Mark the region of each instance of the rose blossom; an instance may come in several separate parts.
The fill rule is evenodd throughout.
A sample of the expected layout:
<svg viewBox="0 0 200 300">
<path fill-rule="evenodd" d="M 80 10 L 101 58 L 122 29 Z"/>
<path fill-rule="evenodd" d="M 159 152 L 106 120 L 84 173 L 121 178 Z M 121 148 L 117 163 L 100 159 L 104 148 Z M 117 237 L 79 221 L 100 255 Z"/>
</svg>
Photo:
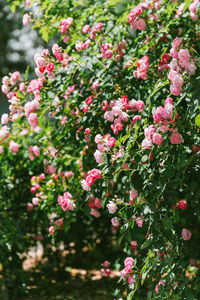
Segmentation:
<svg viewBox="0 0 200 300">
<path fill-rule="evenodd" d="M 127 257 L 124 262 L 125 267 L 129 267 L 128 266 L 132 267 L 134 263 L 134 259 L 131 257 Z"/>
<path fill-rule="evenodd" d="M 114 202 L 110 201 L 109 202 L 106 206 L 108 209 L 110 214 L 114 214 L 117 210 L 117 207 Z"/>
<path fill-rule="evenodd" d="M 184 200 L 180 200 L 180 201 L 176 203 L 177 207 L 180 209 L 181 209 L 185 210 L 187 207 L 187 202 Z"/>
<path fill-rule="evenodd" d="M 138 246 L 137 241 L 131 241 L 130 243 L 133 251 L 137 249 L 137 244 Z"/>
<path fill-rule="evenodd" d="M 9 146 L 10 150 L 14 153 L 12 154 L 16 154 L 19 150 L 19 145 L 13 141 L 11 139 Z"/>
<path fill-rule="evenodd" d="M 49 232 L 52 236 L 54 234 L 55 230 L 54 226 L 50 226 L 49 228 Z"/>
<path fill-rule="evenodd" d="M 97 218 L 99 218 L 101 214 L 100 213 L 100 212 L 95 209 L 91 209 L 91 213 L 90 214 Z"/>
<path fill-rule="evenodd" d="M 4 125 L 8 123 L 9 119 L 8 118 L 8 114 L 4 113 L 1 118 L 1 124 Z"/>
<path fill-rule="evenodd" d="M 99 164 L 104 162 L 104 159 L 102 153 L 98 150 L 96 150 L 94 154 L 94 156 L 96 160 L 97 163 Z"/>
<path fill-rule="evenodd" d="M 173 132 L 170 138 L 171 143 L 174 144 L 180 144 L 182 142 L 182 138 L 181 134 L 177 132 Z"/>
<path fill-rule="evenodd" d="M 28 25 L 29 23 L 30 25 L 31 20 L 29 15 L 27 14 L 26 13 L 23 17 L 23 20 L 22 21 L 24 26 Z"/>
<path fill-rule="evenodd" d="M 136 218 L 136 222 L 138 226 L 138 227 L 142 227 L 143 225 L 144 220 L 142 218 L 138 217 Z"/>
<path fill-rule="evenodd" d="M 184 240 L 190 240 L 192 235 L 190 231 L 190 230 L 183 228 L 182 232 L 182 236 Z"/>
<path fill-rule="evenodd" d="M 162 136 L 158 133 L 154 133 L 153 136 L 153 143 L 154 143 L 160 146 L 162 144 L 163 140 Z"/>
<path fill-rule="evenodd" d="M 83 26 L 82 31 L 84 34 L 88 33 L 90 30 L 90 25 L 87 25 L 87 24 Z"/>
<path fill-rule="evenodd" d="M 130 200 L 133 200 L 137 198 L 138 196 L 138 191 L 135 189 L 133 189 L 129 191 L 130 195 Z"/>
<path fill-rule="evenodd" d="M 118 217 L 115 217 L 111 219 L 111 222 L 114 227 L 118 227 L 120 224 L 117 218 Z"/>
</svg>

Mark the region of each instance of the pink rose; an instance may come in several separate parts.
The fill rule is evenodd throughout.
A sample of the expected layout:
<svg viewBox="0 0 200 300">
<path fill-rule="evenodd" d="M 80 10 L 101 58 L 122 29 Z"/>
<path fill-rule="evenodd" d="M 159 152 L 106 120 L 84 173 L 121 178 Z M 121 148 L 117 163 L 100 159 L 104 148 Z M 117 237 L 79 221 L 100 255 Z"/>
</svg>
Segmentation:
<svg viewBox="0 0 200 300">
<path fill-rule="evenodd" d="M 178 52 L 178 56 L 179 60 L 185 62 L 183 63 L 188 63 L 190 59 L 190 55 L 187 49 L 182 49 Z"/>
<path fill-rule="evenodd" d="M 117 207 L 114 202 L 110 201 L 109 202 L 106 206 L 108 209 L 110 214 L 114 214 L 117 210 Z"/>
<path fill-rule="evenodd" d="M 178 59 L 178 53 L 175 48 L 171 48 L 170 50 L 170 54 L 174 59 Z"/>
<path fill-rule="evenodd" d="M 143 18 L 139 18 L 136 22 L 136 25 L 137 29 L 144 31 L 146 27 L 146 24 Z"/>
<path fill-rule="evenodd" d="M 149 125 L 146 129 L 145 127 L 144 133 L 146 138 L 150 140 L 153 138 L 153 134 L 155 133 L 155 126 L 153 125 Z M 160 113 L 158 117 L 156 112 L 156 110 L 154 116 L 153 114 L 154 120 L 157 119 L 155 120 L 160 120 L 162 116 Z"/>
<path fill-rule="evenodd" d="M 138 227 L 142 227 L 143 225 L 144 220 L 142 218 L 138 217 L 136 219 L 136 225 L 137 223 Z"/>
<path fill-rule="evenodd" d="M 90 175 L 86 177 L 86 183 L 90 186 L 92 186 L 94 182 L 94 180 L 93 176 Z"/>
<path fill-rule="evenodd" d="M 184 240 L 190 240 L 192 235 L 190 231 L 190 230 L 184 228 L 182 231 L 182 236 Z"/>
<path fill-rule="evenodd" d="M 154 133 L 153 136 L 153 143 L 154 143 L 160 146 L 162 144 L 163 140 L 162 136 L 158 133 Z"/>
<path fill-rule="evenodd" d="M 180 209 L 181 209 L 185 210 L 187 207 L 187 202 L 184 200 L 180 200 L 180 201 L 176 203 L 177 207 Z"/>
<path fill-rule="evenodd" d="M 82 32 L 85 34 L 89 32 L 90 30 L 90 25 L 84 25 L 82 29 Z"/>
<path fill-rule="evenodd" d="M 133 251 L 135 251 L 136 250 L 138 245 L 137 242 L 138 241 L 131 241 L 130 243 Z"/>
<path fill-rule="evenodd" d="M 139 112 L 142 112 L 145 105 L 143 101 L 141 100 L 137 100 L 139 101 L 136 101 L 135 107 L 137 108 Z"/>
<path fill-rule="evenodd" d="M 34 206 L 37 206 L 39 202 L 39 199 L 37 197 L 33 197 L 35 198 L 32 198 L 32 202 Z"/>
<path fill-rule="evenodd" d="M 97 169 L 93 169 L 90 171 L 90 175 L 96 179 L 100 179 L 101 177 L 101 170 Z"/>
<path fill-rule="evenodd" d="M 27 211 L 31 211 L 33 208 L 33 204 L 31 203 L 27 203 Z"/>
<path fill-rule="evenodd" d="M 178 96 L 181 94 L 182 90 L 182 88 L 179 89 L 172 85 L 170 85 L 170 90 L 173 95 Z"/>
<path fill-rule="evenodd" d="M 23 17 L 22 22 L 25 27 L 27 25 L 30 24 L 31 20 L 29 15 L 27 14 L 26 13 Z"/>
<path fill-rule="evenodd" d="M 140 115 L 136 115 L 133 117 L 133 121 L 136 125 L 137 120 L 141 120 L 141 116 Z"/>
<path fill-rule="evenodd" d="M 4 125 L 8 123 L 9 119 L 8 118 L 8 114 L 3 114 L 1 118 L 1 124 Z"/>
<path fill-rule="evenodd" d="M 118 217 L 115 217 L 111 219 L 111 222 L 114 227 L 118 227 L 120 224 L 117 218 Z"/>
<path fill-rule="evenodd" d="M 132 269 L 132 267 L 134 263 L 134 259 L 131 257 L 127 257 L 124 262 L 125 267 L 130 266 Z"/>
<path fill-rule="evenodd" d="M 97 163 L 99 164 L 104 162 L 104 159 L 102 153 L 98 150 L 96 150 L 94 154 L 94 156 L 96 160 Z"/>
<path fill-rule="evenodd" d="M 129 191 L 130 196 L 130 200 L 133 200 L 137 198 L 138 196 L 138 191 L 135 189 L 133 189 Z"/>
<path fill-rule="evenodd" d="M 170 138 L 171 143 L 174 144 L 180 144 L 182 142 L 182 138 L 181 134 L 177 132 L 173 132 Z"/>
<path fill-rule="evenodd" d="M 33 129 L 34 128 L 38 125 L 38 118 L 36 113 L 30 113 L 29 117 L 28 118 L 29 123 Z"/>
<path fill-rule="evenodd" d="M 14 153 L 12 154 L 16 154 L 19 150 L 19 145 L 13 141 L 11 140 L 9 144 L 9 146 L 10 150 Z"/>
<path fill-rule="evenodd" d="M 179 75 L 175 75 L 172 79 L 172 83 L 175 88 L 181 90 L 182 88 L 183 82 L 183 78 Z"/>
<path fill-rule="evenodd" d="M 87 184 L 86 180 L 82 180 L 81 183 L 82 188 L 87 191 L 91 190 L 90 186 Z"/>
<path fill-rule="evenodd" d="M 113 137 L 112 137 L 110 138 L 109 139 L 107 144 L 109 147 L 113 147 L 115 145 L 116 141 L 117 140 Z"/>
<path fill-rule="evenodd" d="M 103 265 L 106 269 L 107 268 L 110 266 L 110 263 L 107 261 L 104 261 Z"/>
<path fill-rule="evenodd" d="M 33 146 L 32 151 L 35 156 L 40 156 L 40 148 L 37 146 Z"/>
<path fill-rule="evenodd" d="M 91 215 L 92 215 L 97 218 L 99 218 L 101 214 L 99 213 L 100 212 L 95 209 L 91 209 Z"/>
<path fill-rule="evenodd" d="M 55 230 L 54 226 L 50 226 L 49 228 L 49 232 L 52 236 L 55 232 Z"/>
<path fill-rule="evenodd" d="M 151 149 L 152 145 L 153 147 L 152 141 L 146 138 L 142 141 L 142 145 L 141 145 L 143 149 Z"/>
<path fill-rule="evenodd" d="M 175 48 L 180 46 L 182 42 L 182 39 L 177 37 L 172 41 L 172 47 Z"/>
</svg>

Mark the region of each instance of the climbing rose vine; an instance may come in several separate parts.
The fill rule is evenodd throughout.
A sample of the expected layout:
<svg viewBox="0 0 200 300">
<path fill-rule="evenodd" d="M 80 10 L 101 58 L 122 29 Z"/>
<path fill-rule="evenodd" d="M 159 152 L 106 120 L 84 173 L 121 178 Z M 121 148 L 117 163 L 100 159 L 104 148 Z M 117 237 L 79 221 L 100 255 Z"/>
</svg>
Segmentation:
<svg viewBox="0 0 200 300">
<path fill-rule="evenodd" d="M 85 218 L 101 218 L 105 213 L 110 222 L 110 234 L 114 235 L 124 252 L 124 256 L 115 258 L 120 263 L 121 281 L 125 294 L 130 300 L 142 290 L 144 299 L 197 299 L 198 295 L 200 260 L 198 248 L 199 243 L 200 205 L 199 185 L 200 159 L 200 137 L 199 133 L 200 119 L 199 109 L 200 105 L 200 45 L 199 0 L 181 2 L 173 1 L 150 1 L 138 2 L 113 0 L 103 1 L 87 1 L 83 4 L 74 1 L 49 1 L 35 1 L 40 12 L 37 17 L 32 11 L 32 1 L 26 1 L 24 6 L 23 25 L 38 28 L 43 38 L 49 41 L 50 47 L 34 55 L 35 69 L 35 77 L 30 79 L 28 69 L 24 75 L 16 71 L 2 78 L 2 92 L 7 96 L 9 105 L 9 114 L 3 114 L 1 118 L 0 141 L 1 185 L 10 187 L 20 180 L 21 173 L 16 173 L 13 178 L 8 166 L 18 170 L 25 169 L 30 182 L 26 182 L 26 198 L 20 208 L 28 219 L 35 214 L 39 221 L 41 212 L 46 221 L 45 235 L 57 240 L 64 227 L 70 236 L 70 225 L 81 211 Z M 0 197 L 3 205 L 7 205 L 8 194 L 6 188 Z M 116 290 L 115 297 L 122 299 L 122 294 Z M 17 6 L 14 1 L 10 8 Z M 17 198 L 21 194 L 19 188 Z M 109 271 L 101 271 L 108 275 Z"/>
</svg>

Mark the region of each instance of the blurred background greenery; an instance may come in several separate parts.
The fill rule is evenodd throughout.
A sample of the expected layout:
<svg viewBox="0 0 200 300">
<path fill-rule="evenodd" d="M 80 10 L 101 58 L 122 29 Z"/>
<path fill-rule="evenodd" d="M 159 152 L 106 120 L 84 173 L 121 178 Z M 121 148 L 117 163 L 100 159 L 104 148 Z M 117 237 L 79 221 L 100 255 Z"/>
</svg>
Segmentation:
<svg viewBox="0 0 200 300">
<path fill-rule="evenodd" d="M 1 39 L 0 46 L 0 81 L 2 81 L 2 77 L 6 75 L 15 71 L 25 72 L 27 65 L 33 65 L 33 57 L 36 52 L 40 52 L 44 43 L 39 37 L 35 31 L 31 29 L 31 25 L 24 27 L 22 23 L 22 18 L 19 11 L 16 11 L 15 14 L 12 13 L 8 4 L 6 0 L 0 0 L 0 35 Z M 0 116 L 4 113 L 8 111 L 8 104 L 7 97 L 0 93 Z"/>
</svg>

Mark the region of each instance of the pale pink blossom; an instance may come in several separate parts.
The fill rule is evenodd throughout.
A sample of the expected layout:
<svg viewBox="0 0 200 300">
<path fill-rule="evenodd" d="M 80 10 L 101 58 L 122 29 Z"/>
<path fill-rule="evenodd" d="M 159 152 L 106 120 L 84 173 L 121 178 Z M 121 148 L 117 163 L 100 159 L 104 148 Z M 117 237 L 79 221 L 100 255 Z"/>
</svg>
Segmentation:
<svg viewBox="0 0 200 300">
<path fill-rule="evenodd" d="M 182 42 L 182 38 L 180 38 L 176 37 L 172 42 L 172 47 L 175 48 L 180 46 Z"/>
<path fill-rule="evenodd" d="M 120 224 L 117 217 L 115 217 L 111 219 L 111 222 L 114 227 L 118 227 Z"/>
<path fill-rule="evenodd" d="M 131 189 L 129 192 L 130 196 L 130 200 L 135 200 L 138 196 L 138 191 L 135 189 Z"/>
<path fill-rule="evenodd" d="M 39 199 L 37 197 L 33 197 L 35 198 L 32 198 L 32 202 L 34 206 L 37 206 L 39 202 Z"/>
<path fill-rule="evenodd" d="M 40 156 L 40 148 L 37 146 L 33 146 L 32 151 L 35 156 Z"/>
<path fill-rule="evenodd" d="M 96 150 L 94 154 L 94 156 L 96 160 L 97 163 L 99 164 L 104 162 L 104 159 L 102 153 L 98 150 Z"/>
<path fill-rule="evenodd" d="M 1 118 L 1 124 L 3 125 L 7 124 L 9 120 L 8 115 L 9 114 L 4 113 Z"/>
<path fill-rule="evenodd" d="M 88 33 L 90 30 L 90 25 L 87 25 L 87 24 L 83 26 L 82 31 L 84 34 Z"/>
<path fill-rule="evenodd" d="M 86 180 L 82 180 L 81 183 L 82 188 L 87 191 L 91 190 L 91 187 L 87 184 Z"/>
<path fill-rule="evenodd" d="M 31 23 L 31 20 L 29 14 L 26 13 L 23 17 L 23 20 L 22 21 L 24 26 L 25 26 Z"/>
<path fill-rule="evenodd" d="M 16 154 L 19 150 L 19 145 L 13 141 L 11 140 L 9 144 L 9 146 L 10 150 L 14 153 L 12 154 Z"/>
<path fill-rule="evenodd" d="M 106 206 L 108 209 L 110 214 L 114 214 L 117 210 L 117 207 L 114 202 L 110 201 L 109 202 Z"/>
<path fill-rule="evenodd" d="M 151 149 L 152 145 L 153 147 L 152 141 L 146 138 L 142 141 L 142 145 L 141 145 L 143 149 Z"/>
<path fill-rule="evenodd" d="M 38 118 L 36 113 L 30 113 L 30 115 L 28 117 L 29 124 L 30 124 L 32 128 L 36 128 L 36 127 L 38 124 Z"/>
</svg>

